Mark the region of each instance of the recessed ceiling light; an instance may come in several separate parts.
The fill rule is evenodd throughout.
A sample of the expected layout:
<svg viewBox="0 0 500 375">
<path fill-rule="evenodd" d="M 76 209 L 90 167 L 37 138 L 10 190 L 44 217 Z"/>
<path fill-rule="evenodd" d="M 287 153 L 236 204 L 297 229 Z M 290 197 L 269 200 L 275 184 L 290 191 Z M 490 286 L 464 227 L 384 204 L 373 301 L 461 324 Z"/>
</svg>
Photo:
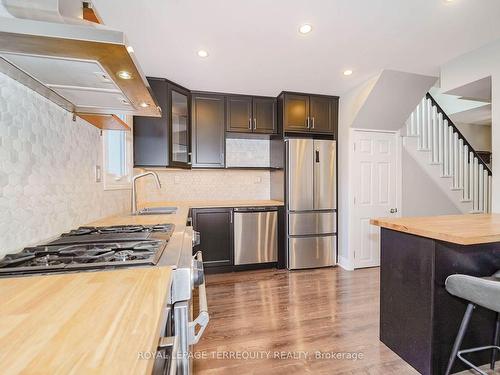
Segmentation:
<svg viewBox="0 0 500 375">
<path fill-rule="evenodd" d="M 306 34 L 312 31 L 312 26 L 309 24 L 304 24 L 299 27 L 299 32 L 302 34 Z"/>
<path fill-rule="evenodd" d="M 134 53 L 134 50 L 132 46 L 128 46 L 126 47 L 127 51 L 131 54 Z"/>
<path fill-rule="evenodd" d="M 127 80 L 132 78 L 132 74 L 130 72 L 126 71 L 119 71 L 117 74 L 117 75 L 119 78 Z"/>
<path fill-rule="evenodd" d="M 208 57 L 208 52 L 205 50 L 199 50 L 197 53 L 199 57 L 205 58 Z"/>
<path fill-rule="evenodd" d="M 353 71 L 351 70 L 346 70 L 342 73 L 346 76 L 348 76 L 352 75 Z"/>
<path fill-rule="evenodd" d="M 149 104 L 145 102 L 141 102 L 139 105 L 141 106 L 139 107 L 145 108 L 149 107 Z"/>
</svg>

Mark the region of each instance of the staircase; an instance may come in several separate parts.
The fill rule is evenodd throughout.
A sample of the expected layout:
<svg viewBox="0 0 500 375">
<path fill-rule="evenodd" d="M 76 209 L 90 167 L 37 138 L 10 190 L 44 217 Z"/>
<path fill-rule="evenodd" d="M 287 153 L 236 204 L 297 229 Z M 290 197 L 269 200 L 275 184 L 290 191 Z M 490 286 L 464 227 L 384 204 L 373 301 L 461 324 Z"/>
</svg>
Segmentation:
<svg viewBox="0 0 500 375">
<path fill-rule="evenodd" d="M 450 194 L 454 200 L 459 200 L 458 205 L 463 212 L 478 213 L 491 213 L 492 179 L 492 174 L 490 169 L 483 161 L 431 95 L 427 94 L 412 113 L 406 122 L 406 135 L 408 141 L 405 146 L 410 151 L 414 151 L 417 157 L 426 159 L 431 168 L 439 170 L 439 186 L 446 186 L 451 190 Z M 411 143 L 415 143 L 414 150 L 412 150 Z"/>
</svg>

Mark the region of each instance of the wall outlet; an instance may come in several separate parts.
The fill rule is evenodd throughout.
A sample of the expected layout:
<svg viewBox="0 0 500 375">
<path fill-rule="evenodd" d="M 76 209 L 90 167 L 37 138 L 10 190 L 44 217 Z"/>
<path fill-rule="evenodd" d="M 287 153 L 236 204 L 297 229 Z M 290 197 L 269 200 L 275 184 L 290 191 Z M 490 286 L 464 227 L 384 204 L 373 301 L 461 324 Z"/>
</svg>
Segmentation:
<svg viewBox="0 0 500 375">
<path fill-rule="evenodd" d="M 174 184 L 179 184 L 180 182 L 180 176 L 176 176 L 178 175 L 174 176 Z"/>
<path fill-rule="evenodd" d="M 95 168 L 95 182 L 98 183 L 102 181 L 101 167 L 100 165 L 96 165 Z"/>
<path fill-rule="evenodd" d="M 256 184 L 260 184 L 262 182 L 262 178 L 260 177 L 255 177 L 254 182 Z"/>
</svg>

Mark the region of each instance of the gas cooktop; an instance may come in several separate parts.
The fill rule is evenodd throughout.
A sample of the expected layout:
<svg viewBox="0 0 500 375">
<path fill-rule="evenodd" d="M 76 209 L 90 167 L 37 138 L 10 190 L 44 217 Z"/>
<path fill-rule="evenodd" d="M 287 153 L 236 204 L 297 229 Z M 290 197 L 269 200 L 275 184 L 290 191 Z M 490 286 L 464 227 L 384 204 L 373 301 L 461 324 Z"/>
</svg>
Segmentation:
<svg viewBox="0 0 500 375">
<path fill-rule="evenodd" d="M 120 241 L 145 240 L 154 237 L 165 240 L 168 240 L 173 232 L 174 228 L 174 224 L 157 224 L 153 225 L 127 225 L 100 227 L 82 227 L 63 234 L 56 240 L 49 243 L 49 245 L 76 243 L 86 243 Z"/>
<path fill-rule="evenodd" d="M 58 239 L 47 244 L 26 248 L 16 254 L 9 254 L 0 260 L 0 276 L 61 272 L 108 268 L 155 265 L 158 261 L 175 226 L 171 224 L 161 224 L 159 225 L 139 226 L 81 227 L 64 234 Z"/>
</svg>

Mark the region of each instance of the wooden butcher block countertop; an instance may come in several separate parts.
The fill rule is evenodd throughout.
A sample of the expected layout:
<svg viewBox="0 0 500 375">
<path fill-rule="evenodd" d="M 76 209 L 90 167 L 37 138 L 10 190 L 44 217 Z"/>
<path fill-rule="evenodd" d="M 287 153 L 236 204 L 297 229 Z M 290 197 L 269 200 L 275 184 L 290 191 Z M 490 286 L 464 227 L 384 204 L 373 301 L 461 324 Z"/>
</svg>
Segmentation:
<svg viewBox="0 0 500 375">
<path fill-rule="evenodd" d="M 500 214 L 470 214 L 466 215 L 457 215 L 422 217 L 388 218 L 379 218 L 371 220 L 371 224 L 385 228 L 443 241 L 464 245 L 470 245 L 486 243 L 500 242 Z"/>
<path fill-rule="evenodd" d="M 22 277 L 0 278 L 0 374 L 151 374 L 153 361 L 139 358 L 139 352 L 155 352 L 160 332 L 160 321 L 163 317 L 171 280 L 171 266 L 88 272 Z M 181 249 L 186 245 L 191 252 L 192 240 L 185 228 L 190 208 L 261 206 L 282 206 L 284 202 L 267 200 L 238 200 L 206 201 L 184 201 L 151 203 L 146 206 L 178 206 L 176 214 L 134 216 L 127 212 L 92 222 L 86 225 L 103 226 L 112 225 L 174 223 L 176 229 L 163 252 Z"/>
<path fill-rule="evenodd" d="M 153 361 L 140 358 L 138 352 L 154 352 L 157 347 L 161 322 L 170 285 L 171 271 L 168 267 L 152 267 L 96 272 L 84 272 L 58 275 L 6 278 L 0 279 L 0 373 L 5 374 L 140 374 L 151 373 Z"/>
</svg>

